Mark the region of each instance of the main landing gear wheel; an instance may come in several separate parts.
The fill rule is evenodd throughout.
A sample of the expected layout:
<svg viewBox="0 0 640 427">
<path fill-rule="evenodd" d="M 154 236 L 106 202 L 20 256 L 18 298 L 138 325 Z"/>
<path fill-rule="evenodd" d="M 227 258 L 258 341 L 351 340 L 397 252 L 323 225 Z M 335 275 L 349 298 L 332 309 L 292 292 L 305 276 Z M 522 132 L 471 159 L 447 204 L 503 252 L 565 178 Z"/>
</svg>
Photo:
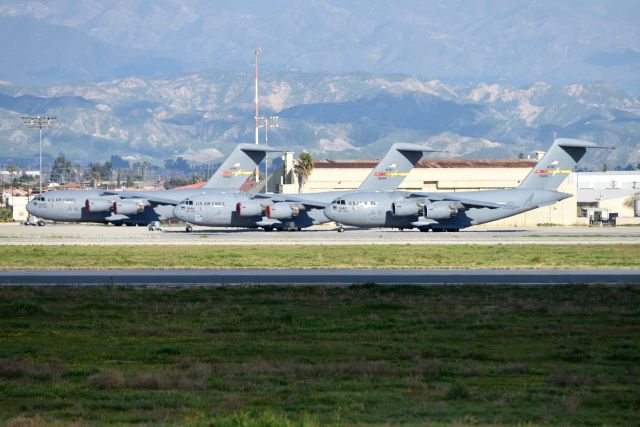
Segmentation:
<svg viewBox="0 0 640 427">
<path fill-rule="evenodd" d="M 337 232 L 342 233 L 346 230 L 341 226 L 339 226 L 337 230 Z"/>
<path fill-rule="evenodd" d="M 264 232 L 270 232 L 274 231 L 274 228 L 272 227 L 265 227 L 263 228 Z"/>
<path fill-rule="evenodd" d="M 185 228 L 185 231 L 188 233 L 192 232 L 192 230 L 193 230 L 191 225 L 187 225 Z"/>
<path fill-rule="evenodd" d="M 160 225 L 161 224 L 157 221 L 153 221 L 148 224 L 148 230 L 151 231 L 157 231 L 161 230 Z"/>
<path fill-rule="evenodd" d="M 38 220 L 37 222 L 37 226 L 44 226 L 45 224 L 46 223 L 42 220 Z"/>
</svg>

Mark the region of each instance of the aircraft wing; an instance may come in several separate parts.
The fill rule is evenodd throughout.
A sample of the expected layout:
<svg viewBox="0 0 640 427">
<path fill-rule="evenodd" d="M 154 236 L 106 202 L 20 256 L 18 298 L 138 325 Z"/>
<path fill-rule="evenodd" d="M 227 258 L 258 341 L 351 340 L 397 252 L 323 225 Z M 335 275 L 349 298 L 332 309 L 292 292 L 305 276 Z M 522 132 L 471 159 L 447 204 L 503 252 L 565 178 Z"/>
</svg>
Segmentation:
<svg viewBox="0 0 640 427">
<path fill-rule="evenodd" d="M 137 192 L 125 192 L 127 191 L 119 192 L 109 191 L 105 191 L 99 194 L 104 196 L 111 195 L 120 197 L 122 199 L 143 199 L 153 204 L 168 205 L 176 205 L 182 201 L 174 198 L 168 198 L 155 195 L 151 194 L 153 192 L 147 192 L 143 193 Z"/>
<path fill-rule="evenodd" d="M 252 198 L 257 199 L 269 199 L 275 202 L 286 202 L 299 203 L 303 205 L 308 208 L 313 208 L 322 209 L 329 205 L 330 203 L 321 202 L 316 200 L 312 200 L 299 197 L 293 195 L 279 194 L 266 194 L 252 193 Z"/>
<path fill-rule="evenodd" d="M 453 201 L 461 203 L 466 208 L 485 208 L 496 209 L 500 208 L 513 209 L 517 209 L 520 207 L 508 203 L 484 201 L 457 197 L 450 194 L 444 195 L 436 193 L 411 193 L 407 198 L 425 198 L 431 201 Z"/>
</svg>

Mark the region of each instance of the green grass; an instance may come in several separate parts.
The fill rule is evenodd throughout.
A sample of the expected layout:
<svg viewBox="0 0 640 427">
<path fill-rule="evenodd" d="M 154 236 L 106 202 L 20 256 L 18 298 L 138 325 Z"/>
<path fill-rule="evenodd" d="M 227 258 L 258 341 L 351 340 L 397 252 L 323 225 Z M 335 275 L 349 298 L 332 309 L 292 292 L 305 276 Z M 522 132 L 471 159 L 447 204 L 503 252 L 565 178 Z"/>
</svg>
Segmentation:
<svg viewBox="0 0 640 427">
<path fill-rule="evenodd" d="M 174 288 L 116 287 L 0 287 L 0 425 L 78 424 L 217 425 L 225 426 L 491 424 L 564 425 L 636 425 L 640 415 L 640 287 L 555 286 L 551 287 L 280 287 L 178 287 Z"/>
<path fill-rule="evenodd" d="M 640 268 L 640 245 L 516 245 L 372 245 L 350 246 L 307 246 L 301 245 L 261 246 L 0 246 L 0 269 L 59 268 L 83 269 L 90 268 L 280 268 L 385 268 Z"/>
</svg>

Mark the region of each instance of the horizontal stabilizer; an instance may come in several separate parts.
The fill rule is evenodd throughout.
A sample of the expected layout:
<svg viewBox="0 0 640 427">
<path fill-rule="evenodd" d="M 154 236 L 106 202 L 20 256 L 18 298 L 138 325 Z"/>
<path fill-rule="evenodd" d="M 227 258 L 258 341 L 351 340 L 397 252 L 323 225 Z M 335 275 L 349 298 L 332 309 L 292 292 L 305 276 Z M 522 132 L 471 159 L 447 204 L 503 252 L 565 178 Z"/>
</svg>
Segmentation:
<svg viewBox="0 0 640 427">
<path fill-rule="evenodd" d="M 204 186 L 203 188 L 211 188 L 230 191 L 238 191 L 248 178 L 254 175 L 255 168 L 265 159 L 267 153 L 274 152 L 282 152 L 286 150 L 280 148 L 263 145 L 243 143 L 237 145 L 233 151 Z"/>
<path fill-rule="evenodd" d="M 596 143 L 578 139 L 562 138 L 556 138 L 548 150 L 539 161 L 534 168 L 525 178 L 519 186 L 520 189 L 535 190 L 555 190 L 559 187 L 569 174 L 573 172 L 577 164 L 586 153 L 587 149 L 598 149 L 600 148 L 609 149 L 613 148 L 597 145 Z"/>
<path fill-rule="evenodd" d="M 419 144 L 403 143 L 396 143 L 391 146 L 389 150 L 359 187 L 356 191 L 389 191 L 396 190 L 409 174 L 413 168 L 423 156 L 424 152 L 442 152 L 437 150 L 433 150 Z"/>
</svg>

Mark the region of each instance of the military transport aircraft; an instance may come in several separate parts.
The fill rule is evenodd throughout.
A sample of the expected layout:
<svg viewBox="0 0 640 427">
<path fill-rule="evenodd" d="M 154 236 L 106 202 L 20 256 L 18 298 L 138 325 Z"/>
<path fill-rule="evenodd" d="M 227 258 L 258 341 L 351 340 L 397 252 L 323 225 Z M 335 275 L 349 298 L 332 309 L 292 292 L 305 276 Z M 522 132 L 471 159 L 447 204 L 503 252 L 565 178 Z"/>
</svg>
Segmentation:
<svg viewBox="0 0 640 427">
<path fill-rule="evenodd" d="M 183 201 L 174 208 L 173 215 L 188 223 L 186 230 L 191 231 L 191 224 L 199 225 L 254 228 L 262 227 L 265 231 L 280 230 L 295 230 L 330 221 L 324 215 L 323 209 L 329 202 L 339 196 L 352 193 L 352 190 L 318 193 L 306 193 L 302 195 L 282 194 L 274 194 L 270 195 L 246 193 L 218 194 L 211 194 L 192 196 Z M 355 192 L 384 191 L 396 190 L 425 152 L 436 152 L 418 144 L 396 143 L 389 150 L 385 156 L 376 166 Z"/>
<path fill-rule="evenodd" d="M 118 225 L 148 225 L 150 230 L 159 228 L 159 222 L 173 217 L 172 213 L 174 205 L 187 197 L 199 194 L 222 194 L 238 191 L 243 184 L 265 157 L 268 152 L 282 152 L 283 150 L 264 145 L 246 144 L 239 144 L 203 187 L 190 189 L 176 189 L 153 191 L 123 191 L 89 190 L 76 191 L 70 190 L 52 191 L 41 194 L 28 203 L 27 210 L 30 214 L 43 219 L 66 222 L 94 222 Z"/>
<path fill-rule="evenodd" d="M 471 226 L 501 219 L 558 202 L 571 196 L 570 194 L 558 192 L 557 189 L 585 153 L 587 148 L 606 148 L 584 140 L 559 138 L 555 140 L 551 147 L 518 187 L 511 189 L 448 193 L 444 192 L 355 192 L 335 198 L 324 210 L 326 216 L 340 225 L 337 231 L 344 231 L 342 224 L 361 227 L 386 227 L 404 229 L 417 228 L 421 231 L 454 231 Z"/>
</svg>

